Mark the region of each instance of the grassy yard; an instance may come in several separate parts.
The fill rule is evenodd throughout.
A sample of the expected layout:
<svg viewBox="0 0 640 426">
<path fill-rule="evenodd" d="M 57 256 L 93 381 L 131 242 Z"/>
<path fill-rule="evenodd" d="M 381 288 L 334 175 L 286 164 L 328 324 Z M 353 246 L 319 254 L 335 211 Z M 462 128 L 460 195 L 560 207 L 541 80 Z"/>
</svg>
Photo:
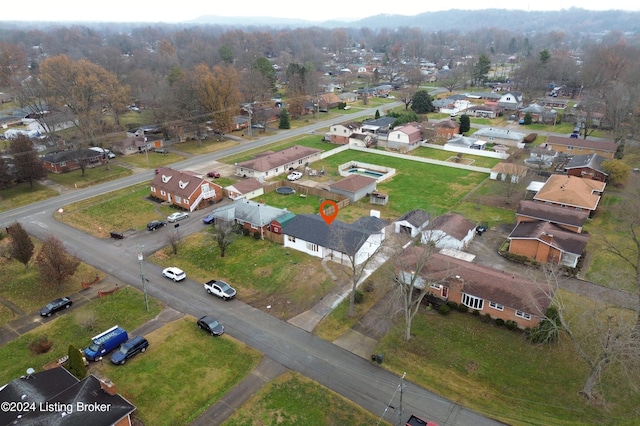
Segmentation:
<svg viewBox="0 0 640 426">
<path fill-rule="evenodd" d="M 448 159 L 456 157 L 456 153 L 439 149 L 424 147 L 420 147 L 412 151 L 412 155 L 420 157 L 429 158 L 437 160 L 445 161 Z M 464 160 L 470 160 L 474 161 L 470 165 L 478 167 L 492 168 L 502 160 L 499 159 L 466 154 L 462 156 Z"/>
<path fill-rule="evenodd" d="M 226 281 L 238 290 L 238 298 L 281 319 L 288 319 L 309 309 L 336 286 L 331 278 L 320 265 L 320 260 L 297 251 L 284 249 L 281 245 L 265 240 L 257 240 L 250 236 L 239 236 L 227 250 L 224 258 L 220 258 L 219 249 L 206 232 L 190 235 L 182 241 L 178 254 L 174 256 L 168 249 L 160 250 L 149 259 L 163 266 L 177 266 L 188 272 L 190 278 L 202 282 L 214 278 Z"/>
<path fill-rule="evenodd" d="M 283 426 L 303 425 L 308 426 L 343 425 L 357 425 L 390 424 L 386 421 L 378 423 L 378 417 L 373 415 L 328 389 L 294 372 L 289 372 L 268 384 L 248 402 L 243 405 L 233 416 L 223 423 L 226 426 L 278 425 Z"/>
<path fill-rule="evenodd" d="M 72 171 L 58 174 L 54 173 L 49 173 L 47 178 L 56 183 L 71 188 L 82 188 L 91 186 L 113 180 L 120 179 L 133 173 L 130 169 L 116 165 L 111 159 L 108 170 L 106 164 L 100 167 L 90 168 L 85 168 L 84 177 L 80 169 Z"/>
<path fill-rule="evenodd" d="M 92 336 L 117 324 L 127 330 L 131 330 L 156 316 L 161 308 L 160 303 L 154 299 L 149 299 L 150 313 L 146 312 L 143 294 L 132 287 L 126 287 L 110 296 L 83 306 L 35 329 L 0 347 L 0 383 L 6 383 L 24 374 L 27 368 L 31 367 L 39 371 L 45 365 L 67 354 L 69 345 L 72 344 L 79 348 L 84 348 L 89 344 Z M 28 348 L 28 344 L 45 336 L 53 343 L 53 347 L 48 353 L 35 355 Z M 82 325 L 88 318 L 93 318 L 94 322 L 93 328 L 89 329 Z"/>
<path fill-rule="evenodd" d="M 229 148 L 238 145 L 240 142 L 233 140 L 226 140 L 218 141 L 213 138 L 208 138 L 201 142 L 196 140 L 177 143 L 171 145 L 169 149 L 189 153 L 195 155 L 205 154 Z"/>
<path fill-rule="evenodd" d="M 162 154 L 151 151 L 147 153 L 139 153 L 135 154 L 118 156 L 115 161 L 130 167 L 147 168 L 155 168 L 165 166 L 182 160 L 186 157 L 175 153 Z"/>
<path fill-rule="evenodd" d="M 43 185 L 35 181 L 33 188 L 25 182 L 8 189 L 0 190 L 0 212 L 11 210 L 20 207 L 57 196 L 58 192 Z"/>
<path fill-rule="evenodd" d="M 231 164 L 248 160 L 253 158 L 257 155 L 269 150 L 275 151 L 279 151 L 295 145 L 299 145 L 326 151 L 336 148 L 336 145 L 321 141 L 324 135 L 320 134 L 315 134 L 313 135 L 306 135 L 288 139 L 266 146 L 243 152 L 243 153 L 223 158 L 219 161 L 226 163 Z"/>
<path fill-rule="evenodd" d="M 144 337 L 149 340 L 149 348 L 146 352 L 135 357 L 122 366 L 114 366 L 108 361 L 98 367 L 99 372 L 112 380 L 117 386 L 120 394 L 137 406 L 136 416 L 148 425 L 168 425 L 187 424 L 196 418 L 246 376 L 259 363 L 260 353 L 225 335 L 215 338 L 196 327 L 195 318 L 186 317 L 166 325 Z"/>
<path fill-rule="evenodd" d="M 546 346 L 531 345 L 520 332 L 510 331 L 493 323 L 484 323 L 472 315 L 454 312 L 445 317 L 423 307 L 413 323 L 411 340 L 407 343 L 402 340 L 403 325 L 401 320 L 379 343 L 376 353 L 384 354 L 383 366 L 399 375 L 407 371 L 407 379 L 465 406 L 512 425 L 529 425 L 636 424 L 640 396 L 629 389 L 628 383 L 621 379 L 620 372 L 612 368 L 605 373 L 602 389 L 607 404 L 600 406 L 590 406 L 578 393 L 586 377 L 587 368 L 566 339 L 561 339 L 558 343 Z M 315 333 L 332 341 L 361 318 L 346 318 L 347 301 L 345 301 L 322 321 Z M 590 302 L 572 294 L 562 291 L 562 296 L 568 306 L 579 306 Z"/>
</svg>

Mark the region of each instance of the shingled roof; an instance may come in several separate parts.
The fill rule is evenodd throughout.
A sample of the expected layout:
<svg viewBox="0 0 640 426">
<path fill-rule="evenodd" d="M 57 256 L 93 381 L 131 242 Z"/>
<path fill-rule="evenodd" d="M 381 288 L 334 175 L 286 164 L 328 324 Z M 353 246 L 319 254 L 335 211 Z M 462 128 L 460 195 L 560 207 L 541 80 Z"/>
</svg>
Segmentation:
<svg viewBox="0 0 640 426">
<path fill-rule="evenodd" d="M 584 252 L 590 235 L 568 231 L 558 226 L 548 222 L 542 221 L 522 221 L 514 228 L 509 236 L 509 239 L 534 239 L 558 249 L 564 252 L 580 255 Z"/>
<path fill-rule="evenodd" d="M 604 191 L 606 184 L 601 182 L 590 179 L 583 179 L 575 176 L 557 175 L 552 175 L 532 199 L 538 201 L 547 201 L 558 204 L 587 209 L 592 211 L 596 209 L 601 198 L 600 193 Z"/>
<path fill-rule="evenodd" d="M 438 217 L 432 222 L 432 229 L 441 231 L 459 240 L 461 240 L 465 238 L 471 229 L 475 228 L 475 224 L 466 219 L 461 215 L 454 213 L 448 213 Z"/>
<path fill-rule="evenodd" d="M 158 171 L 151 183 L 152 187 L 163 189 L 169 193 L 180 196 L 184 198 L 189 198 L 200 186 L 203 182 L 207 182 L 203 178 L 188 171 L 179 171 L 166 167 L 158 169 Z"/>
<path fill-rule="evenodd" d="M 244 161 L 237 164 L 237 167 L 264 172 L 305 158 L 321 152 L 322 150 L 296 145 L 289 148 L 279 151 L 258 156 L 250 160 Z"/>
<path fill-rule="evenodd" d="M 408 212 L 403 215 L 396 220 L 396 222 L 406 221 L 410 224 L 415 227 L 419 227 L 423 225 L 430 220 L 430 215 L 425 211 L 421 209 L 417 209 Z"/>
<path fill-rule="evenodd" d="M 555 145 L 579 147 L 590 149 L 613 152 L 617 151 L 617 144 L 612 141 L 591 140 L 589 139 L 573 138 L 554 136 L 550 135 L 547 139 L 547 144 L 552 146 Z"/>
<path fill-rule="evenodd" d="M 216 219 L 221 219 L 227 221 L 231 221 L 236 220 L 242 223 L 248 223 L 260 227 L 265 226 L 275 219 L 289 212 L 287 209 L 282 209 L 248 200 L 237 200 L 230 204 L 216 208 L 212 212 Z"/>
<path fill-rule="evenodd" d="M 330 189 L 336 189 L 344 191 L 352 192 L 356 192 L 376 182 L 376 179 L 365 176 L 358 174 L 352 174 L 330 185 Z"/>
<path fill-rule="evenodd" d="M 518 215 L 540 220 L 548 221 L 548 222 L 573 226 L 582 227 L 589 217 L 589 212 L 584 210 L 569 209 L 554 205 L 528 200 L 521 200 L 517 210 Z"/>
<path fill-rule="evenodd" d="M 602 163 L 608 159 L 598 154 L 592 153 L 593 154 L 579 155 L 575 155 L 564 168 L 566 170 L 574 168 L 590 168 L 599 172 L 605 175 L 608 175 L 608 173 L 604 172 L 602 168 Z"/>
</svg>

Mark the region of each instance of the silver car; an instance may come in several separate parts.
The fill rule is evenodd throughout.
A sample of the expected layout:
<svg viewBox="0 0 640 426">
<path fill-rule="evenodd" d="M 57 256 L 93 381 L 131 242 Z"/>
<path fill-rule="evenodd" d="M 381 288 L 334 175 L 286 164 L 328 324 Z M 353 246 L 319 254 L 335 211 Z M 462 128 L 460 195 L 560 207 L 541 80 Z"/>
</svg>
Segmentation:
<svg viewBox="0 0 640 426">
<path fill-rule="evenodd" d="M 167 221 L 171 223 L 176 222 L 189 217 L 189 214 L 185 212 L 176 212 L 171 214 L 167 217 Z"/>
</svg>

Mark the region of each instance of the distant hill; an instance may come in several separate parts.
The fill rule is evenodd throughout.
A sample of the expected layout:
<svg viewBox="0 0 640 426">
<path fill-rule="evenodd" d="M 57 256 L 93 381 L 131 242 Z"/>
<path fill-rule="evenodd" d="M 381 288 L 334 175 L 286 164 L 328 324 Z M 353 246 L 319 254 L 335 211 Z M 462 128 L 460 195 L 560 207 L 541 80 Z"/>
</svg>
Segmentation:
<svg viewBox="0 0 640 426">
<path fill-rule="evenodd" d="M 378 15 L 352 21 L 335 20 L 320 22 L 280 18 L 203 16 L 184 23 L 244 27 L 270 27 L 283 28 L 321 26 L 327 28 L 336 28 L 340 27 L 355 28 L 367 27 L 372 29 L 410 27 L 417 27 L 427 31 L 435 31 L 458 30 L 462 32 L 484 28 L 496 28 L 527 33 L 534 31 L 568 31 L 574 33 L 588 33 L 592 34 L 614 30 L 625 32 L 640 33 L 640 12 L 633 12 L 616 10 L 606 11 L 592 11 L 575 8 L 556 11 L 525 11 L 494 9 L 476 10 L 454 10 L 422 13 L 414 16 L 394 15 Z"/>
</svg>

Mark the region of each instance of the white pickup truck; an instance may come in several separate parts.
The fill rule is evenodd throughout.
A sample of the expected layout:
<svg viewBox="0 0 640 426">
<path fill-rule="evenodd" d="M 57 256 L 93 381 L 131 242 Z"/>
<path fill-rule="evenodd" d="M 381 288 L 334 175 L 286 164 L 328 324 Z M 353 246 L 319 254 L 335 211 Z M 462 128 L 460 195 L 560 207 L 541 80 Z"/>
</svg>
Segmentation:
<svg viewBox="0 0 640 426">
<path fill-rule="evenodd" d="M 212 294 L 225 300 L 233 299 L 236 295 L 236 290 L 224 281 L 216 280 L 214 279 L 209 281 L 204 284 L 204 289 L 210 294 Z"/>
</svg>

